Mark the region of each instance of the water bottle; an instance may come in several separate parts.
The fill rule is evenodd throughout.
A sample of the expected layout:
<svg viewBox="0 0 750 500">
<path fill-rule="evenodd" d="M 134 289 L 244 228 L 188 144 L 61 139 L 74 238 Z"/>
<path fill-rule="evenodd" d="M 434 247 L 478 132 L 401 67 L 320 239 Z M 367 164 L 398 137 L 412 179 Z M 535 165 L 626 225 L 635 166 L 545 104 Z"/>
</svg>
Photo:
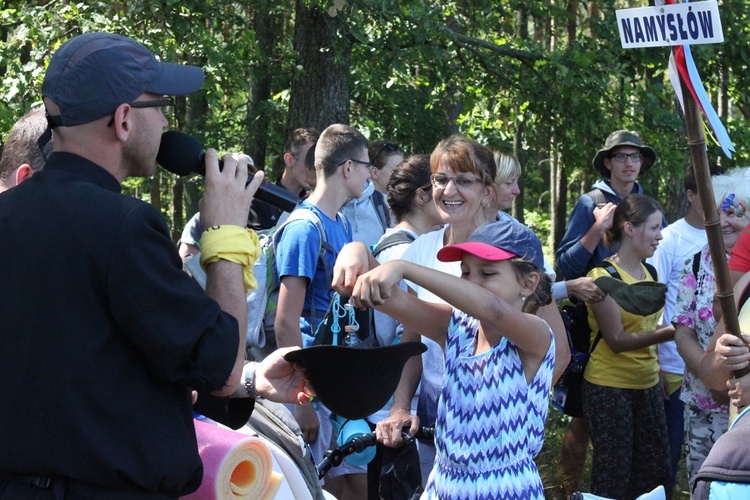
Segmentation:
<svg viewBox="0 0 750 500">
<path fill-rule="evenodd" d="M 352 347 L 362 342 L 357 333 L 359 328 L 359 324 L 357 323 L 354 315 L 355 313 L 354 307 L 351 303 L 351 298 L 349 303 L 345 304 L 345 308 L 349 314 L 349 323 L 344 327 L 346 334 L 343 342 L 345 347 Z"/>
</svg>

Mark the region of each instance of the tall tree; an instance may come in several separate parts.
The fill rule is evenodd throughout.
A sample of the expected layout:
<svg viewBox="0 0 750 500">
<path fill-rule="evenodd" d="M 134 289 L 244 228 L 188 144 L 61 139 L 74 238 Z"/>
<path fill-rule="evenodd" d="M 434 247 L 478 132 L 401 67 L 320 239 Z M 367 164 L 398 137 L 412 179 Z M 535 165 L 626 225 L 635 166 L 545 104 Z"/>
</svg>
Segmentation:
<svg viewBox="0 0 750 500">
<path fill-rule="evenodd" d="M 287 118 L 287 132 L 299 127 L 316 127 L 321 130 L 334 123 L 349 123 L 350 112 L 348 75 L 350 66 L 351 40 L 346 23 L 341 12 L 334 7 L 330 14 L 317 5 L 311 5 L 304 0 L 295 0 L 295 17 L 294 46 L 297 57 L 296 71 L 292 80 L 291 93 Z"/>
</svg>

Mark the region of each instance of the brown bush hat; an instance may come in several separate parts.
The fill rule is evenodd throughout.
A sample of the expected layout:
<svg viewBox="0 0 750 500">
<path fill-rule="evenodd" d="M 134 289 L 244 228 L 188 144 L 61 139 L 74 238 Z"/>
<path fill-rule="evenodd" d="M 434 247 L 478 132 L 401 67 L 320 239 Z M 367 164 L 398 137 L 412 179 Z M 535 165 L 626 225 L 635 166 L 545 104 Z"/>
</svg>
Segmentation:
<svg viewBox="0 0 750 500">
<path fill-rule="evenodd" d="M 610 179 L 610 172 L 604 164 L 604 159 L 608 157 L 611 150 L 617 147 L 626 146 L 632 146 L 638 148 L 643 155 L 643 159 L 639 175 L 643 175 L 653 164 L 656 160 L 656 153 L 652 148 L 644 144 L 636 131 L 619 130 L 610 134 L 605 142 L 605 146 L 597 152 L 592 162 L 593 165 L 604 178 Z"/>
<path fill-rule="evenodd" d="M 390 346 L 360 349 L 351 347 L 325 345 L 310 347 L 289 352 L 283 357 L 290 362 L 298 362 L 305 368 L 307 377 L 321 402 L 334 413 L 345 418 L 353 420 L 365 418 L 384 406 L 396 390 L 406 360 L 427 350 L 427 346 L 420 342 L 403 342 Z"/>
</svg>

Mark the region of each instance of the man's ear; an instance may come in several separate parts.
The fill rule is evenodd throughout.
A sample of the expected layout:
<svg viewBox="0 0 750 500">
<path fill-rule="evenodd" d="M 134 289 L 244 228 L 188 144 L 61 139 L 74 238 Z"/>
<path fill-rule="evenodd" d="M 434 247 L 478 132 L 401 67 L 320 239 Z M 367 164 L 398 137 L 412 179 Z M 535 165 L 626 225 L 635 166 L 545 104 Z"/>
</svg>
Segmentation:
<svg viewBox="0 0 750 500">
<path fill-rule="evenodd" d="M 686 196 L 688 203 L 692 204 L 694 198 L 697 194 L 690 189 L 686 189 Z"/>
<path fill-rule="evenodd" d="M 347 161 L 346 161 L 342 167 L 341 170 L 342 174 L 346 180 L 350 175 L 351 169 L 351 162 Z"/>
<path fill-rule="evenodd" d="M 290 152 L 286 152 L 283 156 L 283 160 L 285 165 L 285 168 L 288 168 L 292 163 L 294 159 L 294 155 Z"/>
<path fill-rule="evenodd" d="M 131 122 L 132 118 L 130 112 L 132 108 L 127 104 L 122 104 L 116 109 L 112 119 L 113 123 L 112 127 L 114 127 L 116 134 L 121 141 L 125 141 L 128 139 L 131 128 Z"/>
<path fill-rule="evenodd" d="M 25 163 L 20 166 L 16 169 L 15 176 L 15 184 L 17 185 L 21 183 L 31 177 L 34 173 L 33 169 L 30 164 Z"/>
</svg>

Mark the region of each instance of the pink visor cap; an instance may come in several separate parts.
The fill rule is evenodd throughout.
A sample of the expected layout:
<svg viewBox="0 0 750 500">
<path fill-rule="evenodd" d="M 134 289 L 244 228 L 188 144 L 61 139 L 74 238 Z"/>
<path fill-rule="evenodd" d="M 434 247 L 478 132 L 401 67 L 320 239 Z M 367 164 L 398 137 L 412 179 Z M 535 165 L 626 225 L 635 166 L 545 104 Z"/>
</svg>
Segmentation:
<svg viewBox="0 0 750 500">
<path fill-rule="evenodd" d="M 504 220 L 487 223 L 479 227 L 472 235 L 467 242 L 449 246 L 440 249 L 437 256 L 440 261 L 447 262 L 461 260 L 465 252 L 489 261 L 498 261 L 505 260 L 515 257 L 520 257 L 531 262 L 540 270 L 544 270 L 544 259 L 541 244 L 537 236 L 527 227 L 517 221 L 505 219 Z"/>
</svg>

